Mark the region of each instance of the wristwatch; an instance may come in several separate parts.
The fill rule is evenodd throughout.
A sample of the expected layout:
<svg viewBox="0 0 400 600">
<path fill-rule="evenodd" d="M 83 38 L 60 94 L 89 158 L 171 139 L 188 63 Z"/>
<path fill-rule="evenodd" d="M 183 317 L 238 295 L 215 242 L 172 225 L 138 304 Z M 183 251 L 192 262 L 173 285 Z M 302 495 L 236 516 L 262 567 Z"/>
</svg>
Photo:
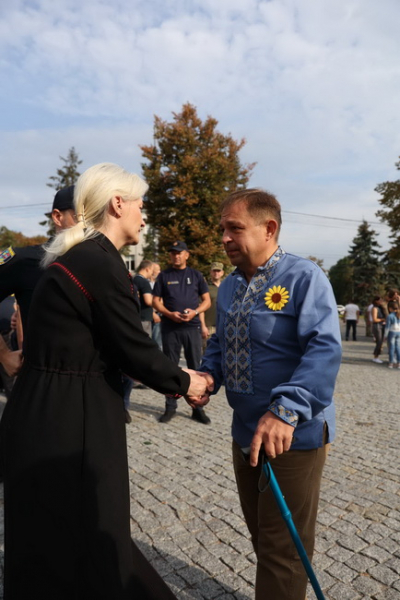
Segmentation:
<svg viewBox="0 0 400 600">
<path fill-rule="evenodd" d="M 195 310 L 195 315 L 198 316 L 199 314 L 198 310 Z"/>
</svg>

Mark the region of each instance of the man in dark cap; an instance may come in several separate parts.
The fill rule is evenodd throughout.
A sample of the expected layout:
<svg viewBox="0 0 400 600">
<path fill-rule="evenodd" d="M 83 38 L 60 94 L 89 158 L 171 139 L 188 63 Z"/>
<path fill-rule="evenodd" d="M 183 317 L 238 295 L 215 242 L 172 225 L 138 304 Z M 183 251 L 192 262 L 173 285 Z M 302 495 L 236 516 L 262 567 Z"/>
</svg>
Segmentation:
<svg viewBox="0 0 400 600">
<path fill-rule="evenodd" d="M 203 275 L 199 271 L 187 266 L 189 252 L 186 243 L 182 241 L 175 241 L 169 249 L 171 266 L 160 273 L 157 278 L 153 291 L 153 306 L 156 311 L 161 314 L 161 330 L 163 349 L 164 353 L 177 364 L 179 364 L 181 350 L 183 346 L 187 368 L 197 370 L 201 362 L 202 342 L 199 314 L 207 310 L 211 304 L 208 287 Z M 166 423 L 176 415 L 177 402 L 175 398 L 166 397 L 166 405 L 164 414 L 160 417 L 159 422 Z M 207 425 L 211 421 L 202 408 L 194 408 L 191 418 Z"/>
<path fill-rule="evenodd" d="M 29 308 L 34 289 L 42 273 L 40 264 L 43 254 L 42 244 L 20 248 L 14 248 L 10 247 L 0 253 L 0 301 L 13 294 L 20 309 L 23 331 L 26 327 Z M 51 216 L 57 232 L 67 228 L 75 224 L 75 217 L 73 201 L 74 189 L 73 185 L 58 191 L 55 195 L 52 208 Z M 22 351 L 10 351 L 1 335 L 0 337 L 0 362 L 8 375 L 12 376 L 18 373 L 22 363 Z"/>
</svg>

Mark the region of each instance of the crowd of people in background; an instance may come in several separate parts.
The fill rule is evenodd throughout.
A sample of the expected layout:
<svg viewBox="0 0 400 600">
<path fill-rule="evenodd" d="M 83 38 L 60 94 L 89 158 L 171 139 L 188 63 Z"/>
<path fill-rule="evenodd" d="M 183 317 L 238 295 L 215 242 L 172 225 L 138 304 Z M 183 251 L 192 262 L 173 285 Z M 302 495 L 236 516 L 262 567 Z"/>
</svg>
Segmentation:
<svg viewBox="0 0 400 600">
<path fill-rule="evenodd" d="M 388 290 L 385 296 L 374 296 L 371 301 L 370 305 L 366 308 L 364 313 L 365 325 L 365 333 L 367 337 L 372 337 L 374 341 L 374 348 L 372 361 L 377 364 L 385 364 L 381 357 L 385 347 L 385 341 L 387 342 L 388 360 L 388 368 L 392 369 L 396 368 L 400 369 L 400 295 L 399 290 L 394 288 Z M 361 312 L 359 306 L 352 299 L 344 308 L 342 317 L 345 324 L 345 341 L 349 341 L 350 332 L 352 332 L 352 340 L 357 342 L 357 329 Z"/>
</svg>

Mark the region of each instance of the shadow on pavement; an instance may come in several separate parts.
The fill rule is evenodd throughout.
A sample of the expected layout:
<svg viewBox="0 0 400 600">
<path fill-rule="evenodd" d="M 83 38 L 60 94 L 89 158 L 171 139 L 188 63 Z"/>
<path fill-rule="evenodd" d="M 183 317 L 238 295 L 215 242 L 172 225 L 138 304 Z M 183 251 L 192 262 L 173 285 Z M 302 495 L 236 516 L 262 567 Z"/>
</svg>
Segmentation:
<svg viewBox="0 0 400 600">
<path fill-rule="evenodd" d="M 133 539 L 135 543 L 164 580 L 170 587 L 179 600 L 188 599 L 208 599 L 213 598 L 217 599 L 222 597 L 226 600 L 230 598 L 233 600 L 252 600 L 249 596 L 238 591 L 229 585 L 229 575 L 228 573 L 222 582 L 221 577 L 214 577 L 202 569 L 194 566 L 190 566 L 179 558 L 159 549 L 155 546 L 151 546 L 144 542 Z M 235 575 L 232 571 L 232 579 Z"/>
</svg>

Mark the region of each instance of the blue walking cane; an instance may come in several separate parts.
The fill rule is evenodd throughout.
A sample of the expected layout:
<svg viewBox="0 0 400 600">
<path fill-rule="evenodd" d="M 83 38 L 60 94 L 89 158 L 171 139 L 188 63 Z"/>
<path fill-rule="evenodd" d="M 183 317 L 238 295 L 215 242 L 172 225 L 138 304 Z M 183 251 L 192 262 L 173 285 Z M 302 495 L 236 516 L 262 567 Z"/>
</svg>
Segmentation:
<svg viewBox="0 0 400 600">
<path fill-rule="evenodd" d="M 280 511 L 289 531 L 305 570 L 318 600 L 325 600 L 324 596 L 306 552 L 293 521 L 291 513 L 287 505 L 281 490 L 276 479 L 272 468 L 264 451 L 262 451 L 262 469 L 265 475 L 267 482 L 263 489 L 259 489 L 260 492 L 264 492 L 269 486 L 274 496 Z"/>
</svg>

